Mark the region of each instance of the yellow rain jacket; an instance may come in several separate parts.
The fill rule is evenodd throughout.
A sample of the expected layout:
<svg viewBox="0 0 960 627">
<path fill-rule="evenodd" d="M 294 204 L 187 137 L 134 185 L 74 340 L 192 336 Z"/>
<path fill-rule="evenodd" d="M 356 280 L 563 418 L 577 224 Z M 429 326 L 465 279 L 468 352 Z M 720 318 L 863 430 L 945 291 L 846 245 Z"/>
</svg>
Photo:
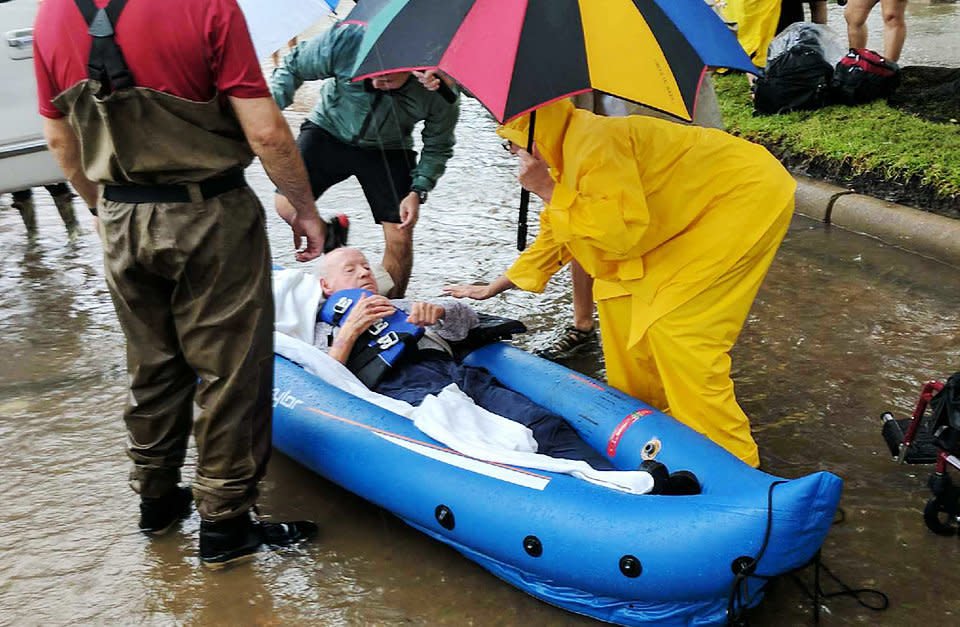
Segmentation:
<svg viewBox="0 0 960 627">
<path fill-rule="evenodd" d="M 736 430 L 746 428 L 750 451 L 731 451 L 756 465 L 756 452 L 746 419 L 733 398 L 726 352 L 735 340 L 760 282 L 792 215 L 795 184 L 792 178 L 764 148 L 719 131 L 638 116 L 606 118 L 579 109 L 565 100 L 537 110 L 535 142 L 556 183 L 551 202 L 543 207 L 537 239 L 505 274 L 516 286 L 529 291 L 542 292 L 549 278 L 574 257 L 594 280 L 594 297 L 598 301 L 608 377 L 612 385 L 664 409 L 672 409 L 675 417 L 720 442 L 710 431 L 709 416 L 685 419 L 678 408 L 704 396 L 697 381 L 688 381 L 672 393 L 666 379 L 689 367 L 681 363 L 667 363 L 666 352 L 651 345 L 650 327 L 670 314 L 687 307 L 674 321 L 687 318 L 696 333 L 723 335 L 720 342 L 692 338 L 693 352 L 683 360 L 699 359 L 705 372 L 714 373 L 731 388 L 720 403 Z M 726 275 L 751 271 L 741 282 L 750 288 L 723 292 L 730 303 L 715 307 L 712 287 Z M 499 135 L 525 147 L 530 116 L 523 116 L 499 129 Z M 710 292 L 707 303 L 689 303 Z"/>
<path fill-rule="evenodd" d="M 762 68 L 766 66 L 768 46 L 774 37 L 779 20 L 782 0 L 727 0 L 723 12 L 727 20 L 738 23 L 737 37 L 740 44 L 758 67 Z"/>
</svg>

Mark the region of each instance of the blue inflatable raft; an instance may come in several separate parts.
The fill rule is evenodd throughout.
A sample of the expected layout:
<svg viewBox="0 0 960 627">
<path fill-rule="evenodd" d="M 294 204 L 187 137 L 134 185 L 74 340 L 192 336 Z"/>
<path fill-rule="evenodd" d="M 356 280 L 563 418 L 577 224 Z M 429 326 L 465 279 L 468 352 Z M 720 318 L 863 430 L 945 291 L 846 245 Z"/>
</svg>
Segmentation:
<svg viewBox="0 0 960 627">
<path fill-rule="evenodd" d="M 709 625 L 726 623 L 732 588 L 739 588 L 734 610 L 759 604 L 766 580 L 805 565 L 819 549 L 832 522 L 843 481 L 826 471 L 785 481 L 749 467 L 712 442 L 664 414 L 612 388 L 513 347 L 498 342 L 476 350 L 465 359 L 468 364 L 486 368 L 504 384 L 566 418 L 590 445 L 605 453 L 619 469 L 634 469 L 651 456 L 672 471 L 691 470 L 702 483 L 702 494 L 691 496 L 632 495 L 558 474 L 484 462 L 461 455 L 423 434 L 407 419 L 359 399 L 324 382 L 284 358 L 276 357 L 273 436 L 276 448 L 326 478 L 397 515 L 409 525 L 454 548 L 505 581 L 546 602 L 597 619 L 625 625 Z"/>
</svg>

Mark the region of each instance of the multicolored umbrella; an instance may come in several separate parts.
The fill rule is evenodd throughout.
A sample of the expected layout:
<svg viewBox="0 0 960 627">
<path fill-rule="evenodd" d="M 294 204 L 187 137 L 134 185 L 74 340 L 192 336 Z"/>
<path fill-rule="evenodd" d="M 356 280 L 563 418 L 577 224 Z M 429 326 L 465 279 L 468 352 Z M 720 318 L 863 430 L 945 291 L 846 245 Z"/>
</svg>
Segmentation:
<svg viewBox="0 0 960 627">
<path fill-rule="evenodd" d="M 354 68 L 357 79 L 397 70 L 438 68 L 451 76 L 478 99 L 501 123 L 557 99 L 594 90 L 647 105 L 682 119 L 691 120 L 699 87 L 707 67 L 723 67 L 753 72 L 758 71 L 725 24 L 703 0 L 443 0 L 391 0 L 371 20 Z"/>
</svg>

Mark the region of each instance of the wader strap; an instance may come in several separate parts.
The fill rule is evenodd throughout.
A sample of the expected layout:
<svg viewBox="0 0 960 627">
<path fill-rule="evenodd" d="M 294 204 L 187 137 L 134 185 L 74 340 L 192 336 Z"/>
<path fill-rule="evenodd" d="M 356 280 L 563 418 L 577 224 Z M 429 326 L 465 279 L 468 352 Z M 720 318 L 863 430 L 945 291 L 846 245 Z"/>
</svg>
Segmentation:
<svg viewBox="0 0 960 627">
<path fill-rule="evenodd" d="M 91 50 L 87 65 L 88 77 L 99 82 L 101 86 L 99 97 L 108 94 L 115 90 L 133 87 L 134 81 L 115 38 L 115 25 L 128 0 L 112 0 L 104 9 L 98 9 L 92 0 L 74 0 L 89 28 L 88 32 L 92 37 Z"/>
</svg>

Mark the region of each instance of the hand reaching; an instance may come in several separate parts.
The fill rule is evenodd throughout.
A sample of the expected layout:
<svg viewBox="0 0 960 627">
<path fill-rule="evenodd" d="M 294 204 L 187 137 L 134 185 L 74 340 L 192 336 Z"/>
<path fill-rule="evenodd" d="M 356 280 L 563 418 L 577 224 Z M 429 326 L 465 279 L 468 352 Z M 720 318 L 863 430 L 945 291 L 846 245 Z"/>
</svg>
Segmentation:
<svg viewBox="0 0 960 627">
<path fill-rule="evenodd" d="M 492 296 L 489 284 L 460 284 L 448 286 L 443 288 L 444 292 L 456 298 L 470 298 L 476 300 L 484 300 Z"/>
</svg>

